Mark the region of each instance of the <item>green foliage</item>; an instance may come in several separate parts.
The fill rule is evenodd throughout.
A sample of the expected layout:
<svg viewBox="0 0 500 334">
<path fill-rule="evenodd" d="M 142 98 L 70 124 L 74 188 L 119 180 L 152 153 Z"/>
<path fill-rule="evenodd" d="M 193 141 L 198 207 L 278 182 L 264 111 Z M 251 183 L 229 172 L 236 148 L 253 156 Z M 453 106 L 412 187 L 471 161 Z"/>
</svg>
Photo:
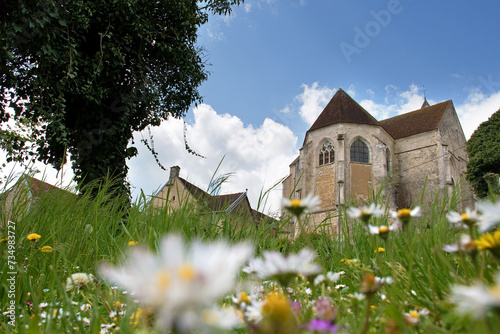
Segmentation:
<svg viewBox="0 0 500 334">
<path fill-rule="evenodd" d="M 492 184 L 496 186 L 498 192 L 498 173 L 500 173 L 500 109 L 486 121 L 482 123 L 467 142 L 467 150 L 469 158 L 466 177 L 474 189 L 477 195 L 481 198 L 486 197 L 489 191 L 488 184 L 489 173 L 497 173 L 496 180 L 492 180 Z"/>
<path fill-rule="evenodd" d="M 1 90 L 3 97 L 0 120 L 5 121 L 12 117 L 18 120 L 27 120 L 32 137 L 18 136 L 11 131 L 1 131 L 0 144 L 12 158 L 20 162 L 35 151 L 39 160 L 59 168 L 66 162 L 69 152 L 77 182 L 82 186 L 110 174 L 120 180 L 114 187 L 123 195 L 129 192 L 125 179 L 127 172 L 126 160 L 138 151 L 128 147 L 133 131 L 140 131 L 150 125 L 156 126 L 169 117 L 182 117 L 193 103 L 202 101 L 197 87 L 208 77 L 202 48 L 197 45 L 198 28 L 207 22 L 210 14 L 225 15 L 231 13 L 231 5 L 241 4 L 242 0 L 166 0 L 156 1 L 132 0 L 89 1 L 26 0 L 22 1 L 6 1 L 2 4 L 0 39 Z M 14 107 L 14 116 L 8 112 L 7 107 Z"/>
<path fill-rule="evenodd" d="M 449 254 L 442 251 L 442 246 L 456 241 L 461 231 L 450 228 L 445 216 L 447 203 L 433 203 L 432 209 L 419 219 L 412 222 L 406 233 L 393 231 L 387 240 L 368 234 L 362 223 L 347 218 L 345 210 L 340 211 L 340 234 L 333 236 L 322 233 L 310 235 L 302 234 L 295 240 L 274 237 L 271 232 L 273 225 L 254 226 L 240 216 L 238 229 L 231 222 L 231 218 L 224 214 L 209 215 L 197 213 L 189 202 L 184 202 L 176 210 L 166 207 L 158 211 L 147 205 L 145 198 L 131 207 L 126 225 L 122 223 L 122 203 L 108 197 L 110 193 L 104 188 L 95 196 L 84 195 L 77 200 L 71 195 L 47 194 L 34 205 L 15 209 L 11 220 L 15 227 L 15 247 L 13 253 L 17 261 L 15 270 L 9 269 L 7 261 L 0 261 L 0 310 L 4 311 L 12 299 L 8 295 L 10 272 L 15 272 L 15 298 L 17 321 L 17 332 L 49 333 L 99 332 L 101 326 L 116 324 L 120 333 L 156 333 L 146 322 L 140 323 L 138 329 L 132 320 L 138 306 L 130 296 L 112 288 L 99 277 L 97 269 L 102 262 L 121 263 L 129 250 L 128 241 L 136 241 L 138 246 L 155 251 L 164 236 L 172 233 L 181 234 L 187 240 L 201 239 L 207 241 L 221 239 L 234 243 L 244 240 L 251 241 L 255 246 L 257 256 L 266 250 L 296 253 L 304 247 L 313 247 L 318 257 L 318 262 L 326 271 L 345 272 L 337 283 L 314 287 L 308 282 L 301 282 L 294 287 L 294 295 L 304 308 L 320 295 L 330 297 L 339 311 L 337 322 L 344 333 L 361 333 L 364 309 L 373 305 L 370 333 L 389 333 L 391 326 L 397 325 L 400 333 L 471 333 L 494 332 L 500 322 L 497 314 L 479 321 L 456 315 L 450 299 L 451 287 L 456 284 L 472 285 L 480 277 L 485 282 L 492 282 L 499 263 L 489 253 L 481 252 L 477 257 L 479 272 L 470 258 L 462 254 Z M 395 281 L 369 302 L 365 300 L 358 301 L 351 296 L 359 291 L 363 275 L 367 270 L 381 277 L 391 276 Z M 79 292 L 66 290 L 66 280 L 72 274 L 80 272 L 93 274 L 97 282 L 94 288 Z M 406 323 L 402 313 L 426 308 L 431 313 L 422 316 L 417 327 Z M 0 239 L 7 236 L 6 208 L 0 206 Z M 0 243 L 0 255 L 4 259 L 10 255 L 6 243 Z M 371 224 L 388 225 L 388 217 L 372 219 Z M 0 322 L 0 332 L 13 332 L 7 321 Z M 26 235 L 37 232 L 41 237 L 38 242 L 27 240 Z M 51 246 L 53 251 L 48 253 L 41 252 L 42 246 Z M 374 253 L 380 247 L 386 251 Z M 248 333 L 244 328 L 237 333 Z"/>
</svg>

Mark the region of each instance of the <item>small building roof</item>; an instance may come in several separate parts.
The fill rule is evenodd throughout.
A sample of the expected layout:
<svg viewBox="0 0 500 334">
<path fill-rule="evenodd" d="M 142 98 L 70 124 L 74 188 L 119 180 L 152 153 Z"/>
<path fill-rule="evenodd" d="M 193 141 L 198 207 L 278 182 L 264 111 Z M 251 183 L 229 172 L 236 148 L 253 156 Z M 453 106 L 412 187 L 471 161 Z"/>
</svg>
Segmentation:
<svg viewBox="0 0 500 334">
<path fill-rule="evenodd" d="M 379 122 L 345 92 L 340 87 L 333 97 L 307 132 L 338 123 L 348 123 L 365 124 L 379 126 Z"/>
<path fill-rule="evenodd" d="M 425 132 L 438 129 L 444 114 L 451 103 L 451 106 L 453 101 L 449 100 L 432 106 L 425 106 L 425 101 L 421 109 L 383 120 L 378 123 L 395 139 L 398 139 Z"/>
</svg>

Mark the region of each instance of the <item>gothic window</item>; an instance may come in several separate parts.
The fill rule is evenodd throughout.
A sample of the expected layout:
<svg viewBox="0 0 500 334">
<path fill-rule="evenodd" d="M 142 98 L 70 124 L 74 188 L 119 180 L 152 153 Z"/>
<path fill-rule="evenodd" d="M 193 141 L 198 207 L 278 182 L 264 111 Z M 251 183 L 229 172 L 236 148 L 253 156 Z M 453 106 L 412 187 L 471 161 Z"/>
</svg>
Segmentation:
<svg viewBox="0 0 500 334">
<path fill-rule="evenodd" d="M 350 152 L 350 156 L 351 162 L 369 163 L 369 151 L 368 147 L 362 140 L 358 139 L 351 145 Z"/>
<path fill-rule="evenodd" d="M 332 143 L 328 141 L 326 141 L 322 147 L 319 153 L 319 164 L 320 166 L 328 164 L 334 163 L 335 160 L 334 155 L 334 148 Z"/>
</svg>

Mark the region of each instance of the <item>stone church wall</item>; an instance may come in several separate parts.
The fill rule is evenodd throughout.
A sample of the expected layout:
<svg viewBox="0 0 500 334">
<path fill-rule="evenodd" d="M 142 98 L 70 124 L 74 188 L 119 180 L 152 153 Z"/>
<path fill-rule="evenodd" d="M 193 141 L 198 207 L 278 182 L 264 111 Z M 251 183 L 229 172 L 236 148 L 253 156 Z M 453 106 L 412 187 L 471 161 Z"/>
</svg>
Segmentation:
<svg viewBox="0 0 500 334">
<path fill-rule="evenodd" d="M 397 206 L 401 208 L 419 205 L 422 192 L 425 185 L 425 194 L 424 201 L 429 204 L 434 193 L 442 190 L 443 185 L 440 179 L 440 173 L 439 168 L 443 159 L 441 150 L 438 146 L 438 135 L 436 131 L 419 134 L 401 139 L 396 141 L 397 170 L 395 170 L 395 174 L 397 193 Z"/>
<path fill-rule="evenodd" d="M 462 200 L 463 210 L 467 207 L 473 207 L 474 201 L 473 191 L 470 185 L 465 179 L 465 174 L 467 167 L 468 155 L 466 149 L 466 139 L 464 135 L 457 115 L 451 106 L 450 106 L 444 115 L 439 128 L 439 133 L 442 143 L 447 146 L 445 160 L 445 181 L 449 194 L 453 190 L 457 190 Z"/>
</svg>

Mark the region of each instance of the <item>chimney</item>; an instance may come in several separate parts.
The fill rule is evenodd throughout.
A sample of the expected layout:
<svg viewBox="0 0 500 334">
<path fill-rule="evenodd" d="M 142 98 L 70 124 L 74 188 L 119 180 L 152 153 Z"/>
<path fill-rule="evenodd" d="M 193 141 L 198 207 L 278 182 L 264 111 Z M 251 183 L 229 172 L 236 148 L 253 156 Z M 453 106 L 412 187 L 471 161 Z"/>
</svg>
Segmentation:
<svg viewBox="0 0 500 334">
<path fill-rule="evenodd" d="M 170 169 L 170 174 L 169 179 L 173 179 L 175 177 L 179 177 L 180 169 L 180 167 L 178 166 L 172 166 Z"/>
</svg>

